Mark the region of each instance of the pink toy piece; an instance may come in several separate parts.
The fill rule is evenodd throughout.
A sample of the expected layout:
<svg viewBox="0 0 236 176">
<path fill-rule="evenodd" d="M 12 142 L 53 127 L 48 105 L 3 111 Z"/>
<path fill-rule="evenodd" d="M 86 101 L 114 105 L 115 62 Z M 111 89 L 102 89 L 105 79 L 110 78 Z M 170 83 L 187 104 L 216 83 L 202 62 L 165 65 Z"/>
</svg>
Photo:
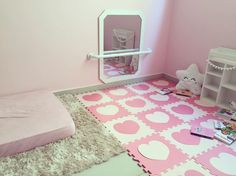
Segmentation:
<svg viewBox="0 0 236 176">
<path fill-rule="evenodd" d="M 190 131 L 187 129 L 182 129 L 181 131 L 173 133 L 172 136 L 174 139 L 180 143 L 187 145 L 199 145 L 201 138 L 193 136 L 191 136 Z"/>
<path fill-rule="evenodd" d="M 128 120 L 122 123 L 119 123 L 114 125 L 114 129 L 116 129 L 116 131 L 117 131 L 124 134 L 133 134 L 137 133 L 137 132 L 139 129 L 140 128 L 138 124 L 135 122 L 131 120 Z"/>
<path fill-rule="evenodd" d="M 146 102 L 144 100 L 140 99 L 132 99 L 134 100 L 130 100 L 126 101 L 126 105 L 130 106 L 131 107 L 140 108 L 145 106 Z"/>
<path fill-rule="evenodd" d="M 185 176 L 205 176 L 203 174 L 195 170 L 189 170 L 185 172 Z"/>
<path fill-rule="evenodd" d="M 126 146 L 129 152 L 129 154 L 133 156 L 135 160 L 139 161 L 139 165 L 144 166 L 144 170 L 154 175 L 159 175 L 159 174 L 167 169 L 172 167 L 177 164 L 186 160 L 187 156 L 181 152 L 182 151 L 177 150 L 175 146 L 170 144 L 170 143 L 161 137 L 157 134 L 154 134 L 154 135 L 138 140 Z M 158 152 L 158 148 L 149 146 L 151 145 L 153 141 L 157 141 L 163 149 L 162 148 L 163 153 L 164 151 L 169 152 L 164 154 L 160 154 L 161 159 L 158 159 L 158 154 L 153 151 L 152 152 L 148 154 L 145 152 L 149 151 L 147 150 L 142 154 L 136 149 L 141 145 L 145 145 L 150 148 L 150 150 L 155 150 Z M 149 156 L 151 158 L 156 158 L 154 159 L 148 159 Z M 151 157 L 151 153 L 154 153 L 153 157 L 152 155 Z M 168 147 L 167 151 L 164 148 Z M 161 160 L 166 157 L 168 157 L 164 160 Z M 142 155 L 149 155 L 146 157 Z"/>
<path fill-rule="evenodd" d="M 189 115 L 193 114 L 194 110 L 190 107 L 186 105 L 180 105 L 170 108 L 175 112 L 179 114 L 188 115 Z"/>
<path fill-rule="evenodd" d="M 140 84 L 132 86 L 132 88 L 136 89 L 137 90 L 148 90 L 150 87 L 144 84 Z"/>
<path fill-rule="evenodd" d="M 95 93 L 88 95 L 84 95 L 82 98 L 87 101 L 98 101 L 102 99 L 102 96 L 101 95 L 97 93 Z"/>
<path fill-rule="evenodd" d="M 106 103 L 98 105 L 87 107 L 88 110 L 99 120 L 103 122 L 106 122 L 111 120 L 114 119 L 129 115 L 129 113 L 122 107 L 118 104 L 114 102 L 108 102 L 110 103 Z M 118 108 L 118 112 L 114 114 L 113 114 L 115 109 L 115 112 Z M 104 114 L 100 113 L 102 112 L 106 112 Z M 112 109 L 113 107 L 114 109 L 114 110 Z M 104 109 L 101 109 L 102 108 Z"/>
</svg>

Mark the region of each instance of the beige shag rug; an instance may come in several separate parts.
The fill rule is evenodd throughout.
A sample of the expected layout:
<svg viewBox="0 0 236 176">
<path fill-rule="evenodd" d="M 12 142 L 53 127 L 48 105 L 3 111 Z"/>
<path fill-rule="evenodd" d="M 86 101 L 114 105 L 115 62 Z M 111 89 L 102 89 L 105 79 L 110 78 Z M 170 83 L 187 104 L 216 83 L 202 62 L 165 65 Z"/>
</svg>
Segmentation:
<svg viewBox="0 0 236 176">
<path fill-rule="evenodd" d="M 76 131 L 73 136 L 45 146 L 39 147 L 30 151 L 18 154 L 10 157 L 0 158 L 0 176 L 58 176 L 62 175 L 65 176 L 80 172 L 91 167 L 92 166 L 103 162 L 114 156 L 119 154 L 124 151 L 118 140 L 109 133 L 102 124 L 95 119 L 91 114 L 84 109 L 73 94 L 65 94 L 58 97 L 63 103 L 70 113 L 75 123 Z"/>
</svg>

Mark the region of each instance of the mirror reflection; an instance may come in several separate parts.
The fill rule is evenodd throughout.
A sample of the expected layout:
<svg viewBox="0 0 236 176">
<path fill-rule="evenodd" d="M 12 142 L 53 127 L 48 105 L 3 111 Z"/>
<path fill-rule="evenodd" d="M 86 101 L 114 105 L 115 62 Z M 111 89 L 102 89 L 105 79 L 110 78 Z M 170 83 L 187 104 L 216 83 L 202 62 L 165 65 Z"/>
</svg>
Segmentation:
<svg viewBox="0 0 236 176">
<path fill-rule="evenodd" d="M 126 52 L 130 52 L 139 51 L 140 47 L 141 25 L 142 21 L 139 15 L 108 15 L 104 20 L 104 54 L 121 53 Z M 104 63 L 103 67 L 104 75 L 107 77 L 113 77 L 117 76 L 135 74 L 138 69 L 139 55 L 132 55 L 130 56 L 121 56 L 110 58 L 104 58 Z"/>
</svg>

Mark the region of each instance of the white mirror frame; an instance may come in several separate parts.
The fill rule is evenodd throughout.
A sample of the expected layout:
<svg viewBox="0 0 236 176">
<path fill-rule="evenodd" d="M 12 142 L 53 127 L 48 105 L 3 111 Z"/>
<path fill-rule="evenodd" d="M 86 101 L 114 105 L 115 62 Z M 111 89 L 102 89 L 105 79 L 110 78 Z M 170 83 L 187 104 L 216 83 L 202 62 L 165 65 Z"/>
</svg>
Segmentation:
<svg viewBox="0 0 236 176">
<path fill-rule="evenodd" d="M 136 10 L 105 10 L 99 17 L 99 55 L 103 55 L 105 54 L 104 49 L 104 22 L 105 18 L 109 15 L 132 15 L 139 16 L 141 20 L 141 24 L 140 41 L 140 48 L 139 46 L 140 52 L 143 48 L 143 39 L 142 41 L 144 30 L 144 19 L 142 11 Z M 104 69 L 103 71 L 104 64 L 104 60 L 103 58 L 99 59 L 99 76 L 101 80 L 105 83 L 107 83 L 124 80 L 135 78 L 138 73 L 139 75 L 140 69 L 140 67 L 142 62 L 141 55 L 139 55 L 139 60 L 138 71 L 134 74 L 125 75 L 117 76 L 112 77 L 108 78 L 104 75 Z M 107 54 L 107 51 L 106 52 Z"/>
</svg>

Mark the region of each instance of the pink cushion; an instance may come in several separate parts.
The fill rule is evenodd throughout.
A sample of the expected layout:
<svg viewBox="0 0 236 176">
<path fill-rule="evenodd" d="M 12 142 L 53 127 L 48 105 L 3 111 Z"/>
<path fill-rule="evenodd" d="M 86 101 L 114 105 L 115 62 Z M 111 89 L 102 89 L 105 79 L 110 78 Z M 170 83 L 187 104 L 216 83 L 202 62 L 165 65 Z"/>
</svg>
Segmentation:
<svg viewBox="0 0 236 176">
<path fill-rule="evenodd" d="M 38 92 L 31 92 L 20 94 L 13 95 L 9 96 L 0 97 L 0 156 L 6 156 L 29 150 L 38 146 L 44 145 L 51 142 L 70 136 L 75 133 L 75 126 L 73 121 L 71 117 L 65 108 L 62 104 L 52 93 L 45 91 L 40 91 Z"/>
</svg>

